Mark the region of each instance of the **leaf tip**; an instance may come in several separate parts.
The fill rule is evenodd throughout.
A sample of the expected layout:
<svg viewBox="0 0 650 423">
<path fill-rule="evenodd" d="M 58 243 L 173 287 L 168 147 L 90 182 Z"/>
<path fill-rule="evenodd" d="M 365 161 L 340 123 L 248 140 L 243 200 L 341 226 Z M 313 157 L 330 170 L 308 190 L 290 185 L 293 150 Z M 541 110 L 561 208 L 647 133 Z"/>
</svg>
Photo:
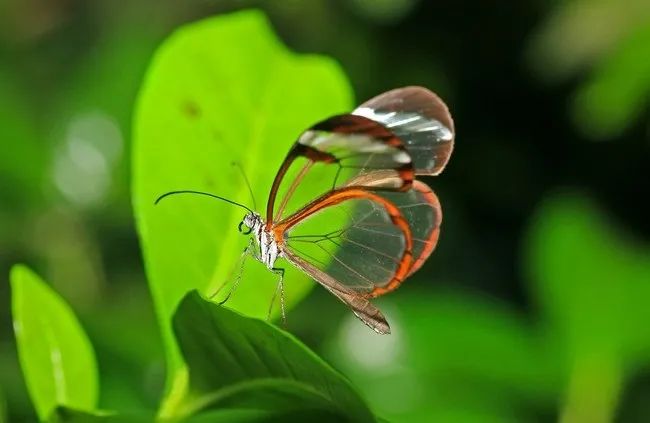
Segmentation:
<svg viewBox="0 0 650 423">
<path fill-rule="evenodd" d="M 22 276 L 29 273 L 33 273 L 27 266 L 21 263 L 16 263 L 10 268 L 9 277 L 12 288 L 15 289 L 15 285 L 21 283 L 17 281 L 22 280 Z"/>
</svg>

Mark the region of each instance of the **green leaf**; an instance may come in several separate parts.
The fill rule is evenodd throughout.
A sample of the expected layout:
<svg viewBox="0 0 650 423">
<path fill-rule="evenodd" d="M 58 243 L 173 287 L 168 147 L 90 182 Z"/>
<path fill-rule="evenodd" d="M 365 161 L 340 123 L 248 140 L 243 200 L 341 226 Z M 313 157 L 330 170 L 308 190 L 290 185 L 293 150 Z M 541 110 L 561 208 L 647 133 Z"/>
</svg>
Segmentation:
<svg viewBox="0 0 650 423">
<path fill-rule="evenodd" d="M 548 200 L 538 213 L 528 239 L 529 267 L 535 290 L 552 325 L 567 343 L 568 350 L 575 354 L 605 351 L 629 362 L 640 364 L 650 351 L 650 334 L 645 326 L 650 319 L 650 310 L 647 306 L 647 300 L 650 296 L 650 249 L 622 235 L 603 213 L 589 200 L 583 196 L 566 194 Z"/>
<path fill-rule="evenodd" d="M 532 35 L 527 55 L 533 70 L 541 79 L 558 82 L 585 71 L 591 74 L 573 96 L 571 107 L 572 119 L 584 135 L 596 140 L 614 139 L 635 122 L 643 118 L 650 88 L 650 3 L 646 0 L 628 0 L 623 8 L 618 0 L 564 0 L 557 3 L 547 18 Z"/>
<path fill-rule="evenodd" d="M 169 324 L 172 315 L 183 295 L 194 288 L 209 296 L 231 277 L 247 239 L 238 233 L 237 226 L 244 214 L 243 209 L 202 197 L 175 197 L 154 207 L 154 200 L 163 193 L 180 188 L 209 191 L 242 203 L 251 203 L 247 187 L 239 171 L 231 163 L 238 160 L 251 182 L 259 207 L 263 207 L 273 178 L 290 145 L 305 128 L 324 117 L 350 110 L 351 94 L 345 77 L 336 63 L 325 57 L 296 55 L 287 50 L 275 36 L 263 14 L 256 11 L 244 11 L 191 24 L 179 30 L 160 47 L 148 72 L 140 94 L 134 123 L 133 200 L 150 286 L 167 348 L 169 377 L 177 377 L 182 366 Z M 251 316 L 265 316 L 276 285 L 276 277 L 259 263 L 248 263 L 242 283 L 228 303 L 230 307 Z M 287 274 L 286 300 L 290 307 L 308 292 L 312 285 L 308 278 L 290 270 Z"/>
<path fill-rule="evenodd" d="M 61 407 L 57 407 L 48 420 L 49 423 L 149 423 L 156 420 L 152 414 L 128 414 L 124 415 L 111 412 L 98 411 L 92 412 L 81 411 L 73 408 Z"/>
<path fill-rule="evenodd" d="M 17 342 L 20 362 L 29 392 L 40 419 L 46 419 L 57 405 L 61 405 L 90 410 L 96 407 L 98 392 L 98 379 L 94 353 L 90 342 L 69 306 L 35 274 L 25 266 L 17 265 L 11 269 L 12 301 L 13 319 Z"/>
<path fill-rule="evenodd" d="M 255 417 L 255 421 L 308 421 L 312 422 L 351 421 L 345 412 L 332 405 L 330 401 L 307 384 L 283 379 L 263 379 L 250 382 L 242 382 L 203 397 L 199 400 L 200 406 L 210 411 L 198 414 L 191 419 L 191 422 L 204 415 L 208 416 L 216 410 L 221 412 L 232 411 L 253 411 L 264 414 L 242 416 L 249 418 Z"/>
<path fill-rule="evenodd" d="M 289 412 L 271 412 L 266 410 L 246 409 L 224 409 L 222 410 L 213 410 L 181 420 L 188 423 L 233 423 L 302 422 L 306 421 L 315 422 L 328 422 L 335 421 L 338 416 L 319 411 L 312 410 Z M 148 423 L 155 421 L 155 417 L 149 414 L 119 414 L 107 412 L 100 412 L 90 413 L 63 407 L 58 407 L 48 421 L 52 423 Z"/>
<path fill-rule="evenodd" d="M 649 365 L 650 333 L 647 329 L 650 313 L 647 301 L 650 295 L 650 249 L 620 234 L 596 205 L 586 198 L 575 194 L 566 194 L 549 199 L 540 209 L 528 236 L 528 266 L 534 285 L 535 293 L 541 304 L 549 325 L 549 337 L 564 345 L 564 366 L 569 374 L 569 383 L 564 414 L 567 421 L 607 421 L 612 418 L 625 372 Z"/>
<path fill-rule="evenodd" d="M 290 335 L 261 320 L 248 318 L 202 299 L 197 292 L 191 292 L 181 303 L 174 319 L 174 329 L 188 367 L 188 388 L 186 396 L 177 398 L 175 407 L 167 410 L 171 416 L 188 415 L 210 408 L 250 408 L 266 410 L 274 412 L 321 411 L 339 415 L 339 420 L 345 416 L 354 421 L 374 421 L 372 414 L 348 381 Z"/>
<path fill-rule="evenodd" d="M 590 67 L 611 53 L 616 47 L 630 32 L 647 25 L 650 6 L 646 0 L 628 0 L 623 8 L 618 0 L 561 0 L 554 5 L 546 19 L 533 31 L 527 55 L 535 72 L 542 78 L 548 80 L 566 79 L 585 69 Z"/>
<path fill-rule="evenodd" d="M 244 410 L 232 409 L 230 410 L 214 410 L 194 416 L 185 420 L 189 423 L 240 423 L 247 423 L 271 421 L 272 414 L 264 410 Z"/>
<path fill-rule="evenodd" d="M 266 410 L 246 409 L 226 409 L 222 410 L 214 410 L 194 416 L 185 420 L 189 423 L 251 423 L 274 422 L 282 423 L 293 422 L 326 422 L 339 421 L 340 416 L 317 410 L 301 410 L 286 412 L 274 412 Z"/>
<path fill-rule="evenodd" d="M 7 412 L 7 405 L 4 393 L 0 386 L 0 423 L 4 423 L 4 422 L 8 421 Z"/>
<path fill-rule="evenodd" d="M 645 116 L 644 111 L 649 104 L 648 99 L 650 95 L 650 24 L 646 24 L 631 33 L 597 69 L 593 77 L 581 87 L 576 96 L 573 106 L 573 116 L 579 128 L 587 135 L 595 139 L 606 139 L 616 137 L 640 117 Z"/>
</svg>

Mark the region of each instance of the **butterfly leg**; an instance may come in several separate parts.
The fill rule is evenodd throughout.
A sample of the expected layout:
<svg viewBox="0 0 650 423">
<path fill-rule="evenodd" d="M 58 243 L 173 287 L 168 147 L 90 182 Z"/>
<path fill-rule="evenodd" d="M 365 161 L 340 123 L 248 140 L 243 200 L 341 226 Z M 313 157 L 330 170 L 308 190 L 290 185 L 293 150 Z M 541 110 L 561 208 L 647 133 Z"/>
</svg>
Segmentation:
<svg viewBox="0 0 650 423">
<path fill-rule="evenodd" d="M 254 239 L 250 237 L 248 245 L 244 249 L 241 255 L 237 266 L 233 270 L 228 278 L 208 299 L 212 299 L 218 295 L 221 291 L 228 283 L 228 281 L 232 279 L 233 274 L 237 271 L 237 274 L 232 285 L 227 294 L 225 298 L 217 304 L 221 305 L 225 304 L 229 299 L 237 287 L 241 279 L 245 262 L 247 256 L 251 255 L 255 257 L 254 250 Z"/>
<path fill-rule="evenodd" d="M 285 268 L 274 268 L 270 270 L 277 275 L 279 275 L 279 280 L 271 302 L 267 316 L 267 320 L 271 321 L 270 320 L 273 308 L 278 292 L 280 293 L 280 302 L 282 321 L 283 325 L 286 326 L 285 299 L 284 301 L 284 280 Z"/>
</svg>

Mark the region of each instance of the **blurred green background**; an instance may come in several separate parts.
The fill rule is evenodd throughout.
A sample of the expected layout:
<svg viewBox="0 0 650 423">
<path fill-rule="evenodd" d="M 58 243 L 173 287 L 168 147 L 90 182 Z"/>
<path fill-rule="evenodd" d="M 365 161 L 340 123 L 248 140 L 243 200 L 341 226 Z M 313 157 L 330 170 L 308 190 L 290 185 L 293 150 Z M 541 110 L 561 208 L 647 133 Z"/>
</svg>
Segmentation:
<svg viewBox="0 0 650 423">
<path fill-rule="evenodd" d="M 35 417 L 18 365 L 10 315 L 8 273 L 13 262 L 29 263 L 71 304 L 90 336 L 97 353 L 102 387 L 100 405 L 108 410 L 156 409 L 164 386 L 164 353 L 145 276 L 130 203 L 131 122 L 136 95 L 155 48 L 179 25 L 242 8 L 262 8 L 286 45 L 295 52 L 325 54 L 339 62 L 349 78 L 358 102 L 395 87 L 420 84 L 437 92 L 448 104 L 456 122 L 457 144 L 449 166 L 441 176 L 425 180 L 438 192 L 445 218 L 438 248 L 422 269 L 396 292 L 378 301 L 395 330 L 391 337 L 377 337 L 321 289 L 316 289 L 289 314 L 289 329 L 351 379 L 377 413 L 393 421 L 601 421 L 650 422 L 650 146 L 648 102 L 650 95 L 650 1 L 584 0 L 486 2 L 405 0 L 223 1 L 214 0 L 154 1 L 6 0 L 0 3 L 0 336 L 0 421 L 33 421 Z"/>
</svg>

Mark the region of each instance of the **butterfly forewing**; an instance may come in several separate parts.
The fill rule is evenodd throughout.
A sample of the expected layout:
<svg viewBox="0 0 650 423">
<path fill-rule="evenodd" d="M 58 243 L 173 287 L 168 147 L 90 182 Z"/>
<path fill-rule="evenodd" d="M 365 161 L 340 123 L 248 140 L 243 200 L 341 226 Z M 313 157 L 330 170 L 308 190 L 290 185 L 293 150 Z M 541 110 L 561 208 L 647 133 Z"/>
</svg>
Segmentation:
<svg viewBox="0 0 650 423">
<path fill-rule="evenodd" d="M 267 207 L 267 224 L 274 224 L 295 212 L 306 203 L 311 201 L 328 192 L 345 185 L 354 178 L 365 173 L 382 170 L 393 176 L 395 185 L 392 189 L 408 189 L 413 179 L 413 169 L 410 156 L 399 139 L 381 124 L 365 117 L 348 114 L 332 117 L 315 125 L 301 135 L 290 151 L 282 165 L 273 184 Z"/>
<path fill-rule="evenodd" d="M 442 171 L 449 159 L 453 148 L 454 134 L 454 128 L 453 121 L 446 105 L 437 95 L 423 87 L 405 87 L 386 92 L 369 100 L 354 110 L 353 114 L 366 117 L 383 125 L 390 130 L 402 141 L 412 158 L 416 174 L 437 175 Z"/>
</svg>

